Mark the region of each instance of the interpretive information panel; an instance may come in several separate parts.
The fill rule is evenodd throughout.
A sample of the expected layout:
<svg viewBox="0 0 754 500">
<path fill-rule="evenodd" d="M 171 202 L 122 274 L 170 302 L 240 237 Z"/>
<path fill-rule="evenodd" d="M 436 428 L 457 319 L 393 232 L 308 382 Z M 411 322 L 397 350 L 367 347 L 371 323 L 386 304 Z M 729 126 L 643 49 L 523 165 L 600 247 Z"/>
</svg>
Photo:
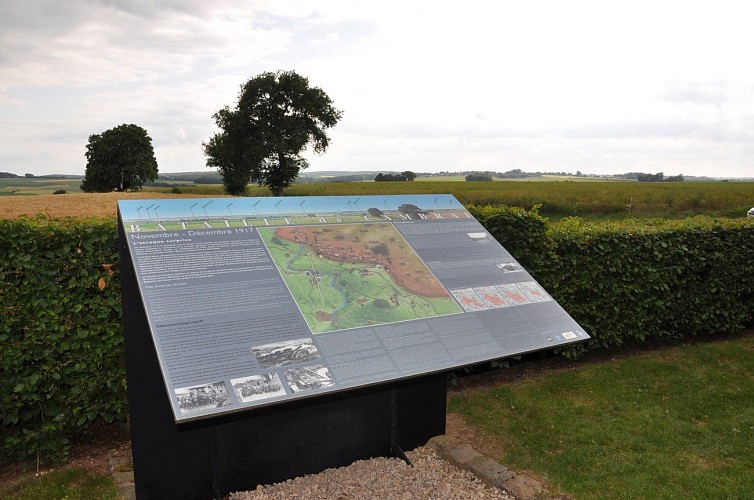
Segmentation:
<svg viewBox="0 0 754 500">
<path fill-rule="evenodd" d="M 585 340 L 589 336 L 510 255 L 451 195 L 397 195 L 347 197 L 222 198 L 119 201 L 119 210 L 161 368 L 177 422 L 181 422 L 260 405 L 418 375 Z"/>
</svg>

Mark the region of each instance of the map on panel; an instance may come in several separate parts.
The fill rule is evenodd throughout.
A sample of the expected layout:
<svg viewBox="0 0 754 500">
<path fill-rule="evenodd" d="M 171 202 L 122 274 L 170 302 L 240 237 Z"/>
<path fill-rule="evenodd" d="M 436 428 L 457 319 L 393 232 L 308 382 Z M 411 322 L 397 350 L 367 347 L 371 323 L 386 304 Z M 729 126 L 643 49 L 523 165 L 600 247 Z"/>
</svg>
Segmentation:
<svg viewBox="0 0 754 500">
<path fill-rule="evenodd" d="M 176 422 L 184 422 L 289 400 L 411 377 L 585 340 L 590 336 L 452 195 L 426 195 L 221 198 L 119 201 L 122 243 L 127 248 Z"/>
<path fill-rule="evenodd" d="M 312 332 L 317 333 L 460 313 L 461 309 L 392 224 L 386 223 L 259 228 L 259 233 Z"/>
</svg>

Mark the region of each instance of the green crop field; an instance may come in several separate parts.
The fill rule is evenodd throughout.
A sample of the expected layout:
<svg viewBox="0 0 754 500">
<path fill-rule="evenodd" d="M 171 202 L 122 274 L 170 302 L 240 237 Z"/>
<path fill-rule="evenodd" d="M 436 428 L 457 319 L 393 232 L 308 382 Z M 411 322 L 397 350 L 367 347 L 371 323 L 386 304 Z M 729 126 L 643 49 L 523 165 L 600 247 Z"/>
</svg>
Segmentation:
<svg viewBox="0 0 754 500">
<path fill-rule="evenodd" d="M 421 182 L 466 182 L 464 175 L 455 175 L 451 176 L 445 176 L 423 177 L 417 177 L 414 181 Z M 501 181 L 504 179 L 498 178 L 493 178 L 492 181 L 494 182 Z"/>
<path fill-rule="evenodd" d="M 529 182 L 509 180 L 490 182 L 455 182 L 428 180 L 419 182 L 368 182 L 297 184 L 286 189 L 286 196 L 384 195 L 393 194 L 453 194 L 462 204 L 519 206 L 528 208 L 541 204 L 540 214 L 556 217 L 574 216 L 607 218 L 648 217 L 681 218 L 701 214 L 722 217 L 742 217 L 754 204 L 754 182 L 707 182 L 651 183 L 604 181 L 574 182 Z M 185 195 L 197 194 L 208 195 L 222 193 L 222 187 L 218 185 L 181 189 Z M 270 196 L 269 189 L 250 185 L 248 196 Z"/>
<path fill-rule="evenodd" d="M 589 180 L 581 182 L 561 181 L 547 181 L 550 177 L 544 177 L 537 180 L 503 180 L 492 182 L 453 182 L 432 179 L 410 182 L 360 182 L 295 184 L 286 189 L 286 196 L 384 195 L 397 194 L 453 194 L 462 204 L 518 206 L 528 208 L 540 204 L 540 214 L 556 219 L 569 216 L 605 219 L 617 219 L 631 217 L 683 218 L 699 214 L 717 217 L 743 217 L 754 204 L 754 182 L 711 182 L 645 183 Z M 0 178 L 0 214 L 47 213 L 62 215 L 104 215 L 101 210 L 95 210 L 90 200 L 106 196 L 82 193 L 78 189 L 79 180 Z M 225 196 L 221 185 L 188 185 L 179 187 L 178 192 L 170 188 L 148 187 L 137 193 L 111 193 L 115 199 L 124 199 L 187 196 Z M 45 202 L 33 203 L 26 196 L 23 202 L 19 195 L 50 194 L 57 189 L 65 189 L 69 194 L 43 198 Z M 247 196 L 272 196 L 267 188 L 250 184 Z M 106 214 L 114 213 L 114 206 Z"/>
<path fill-rule="evenodd" d="M 259 232 L 311 330 L 315 333 L 459 313 L 461 310 L 391 224 L 355 224 L 357 225 L 272 228 L 260 228 Z"/>
<path fill-rule="evenodd" d="M 81 179 L 58 179 L 36 178 L 0 178 L 0 196 L 14 196 L 35 195 L 52 194 L 56 191 L 60 190 L 64 190 L 68 192 L 80 192 Z"/>
</svg>

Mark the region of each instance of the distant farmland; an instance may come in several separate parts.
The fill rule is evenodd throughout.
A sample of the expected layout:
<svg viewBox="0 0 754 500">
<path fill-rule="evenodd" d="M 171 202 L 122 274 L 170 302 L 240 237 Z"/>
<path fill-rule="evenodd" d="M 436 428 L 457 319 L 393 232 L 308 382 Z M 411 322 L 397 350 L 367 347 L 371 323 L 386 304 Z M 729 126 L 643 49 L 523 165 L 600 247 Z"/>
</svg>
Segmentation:
<svg viewBox="0 0 754 500">
<path fill-rule="evenodd" d="M 599 181 L 579 182 L 531 182 L 507 180 L 492 182 L 454 182 L 428 180 L 417 182 L 365 182 L 298 184 L 286 189 L 286 196 L 374 195 L 407 194 L 453 194 L 462 204 L 519 206 L 528 208 L 541 204 L 540 214 L 556 218 L 570 216 L 606 218 L 643 217 L 667 217 L 678 218 L 700 214 L 725 217 L 742 217 L 754 204 L 754 182 L 692 182 L 670 183 L 606 182 Z M 223 196 L 222 185 L 179 186 L 180 193 L 171 192 L 171 188 L 149 188 L 137 193 L 84 194 L 78 191 L 78 180 L 54 181 L 75 183 L 76 187 L 64 195 L 30 196 L 0 196 L 0 218 L 11 218 L 23 214 L 43 213 L 55 216 L 76 215 L 112 216 L 115 212 L 115 201 L 119 199 L 181 197 Z M 0 179 L 4 188 L 15 182 L 17 194 L 33 194 L 45 190 L 50 193 L 55 189 L 69 189 L 58 184 L 43 187 L 32 181 L 43 179 Z M 268 189 L 250 184 L 248 196 L 271 196 Z M 18 185 L 19 181 L 30 183 L 25 187 Z"/>
<path fill-rule="evenodd" d="M 536 177 L 508 178 L 492 177 L 493 182 L 552 182 L 556 181 L 567 182 L 637 182 L 633 179 L 626 179 L 610 177 L 582 177 L 558 175 L 551 175 L 548 174 Z M 465 175 L 452 175 L 444 176 L 417 177 L 414 181 L 425 182 L 460 181 L 466 182 Z"/>
<path fill-rule="evenodd" d="M 79 187 L 82 179 L 71 179 L 29 178 L 21 177 L 19 178 L 0 178 L 0 196 L 20 196 L 50 194 L 59 190 L 64 190 L 68 192 L 80 192 Z"/>
<path fill-rule="evenodd" d="M 414 182 L 344 183 L 297 185 L 292 186 L 285 192 L 289 195 L 447 194 L 453 194 L 462 204 L 520 206 L 529 208 L 535 205 L 542 205 L 540 212 L 545 215 L 558 216 L 596 216 L 681 217 L 699 214 L 718 216 L 744 216 L 747 210 L 754 205 L 754 182 L 692 182 L 670 183 L 608 182 L 595 181 L 587 182 L 532 182 L 510 181 L 486 182 L 458 182 L 424 181 Z"/>
</svg>

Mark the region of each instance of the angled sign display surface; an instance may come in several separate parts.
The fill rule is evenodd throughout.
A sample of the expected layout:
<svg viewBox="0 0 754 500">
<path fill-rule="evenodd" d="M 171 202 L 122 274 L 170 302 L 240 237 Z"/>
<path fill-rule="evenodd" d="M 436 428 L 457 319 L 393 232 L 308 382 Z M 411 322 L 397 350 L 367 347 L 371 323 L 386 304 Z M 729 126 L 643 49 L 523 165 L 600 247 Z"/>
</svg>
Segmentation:
<svg viewBox="0 0 754 500">
<path fill-rule="evenodd" d="M 120 216 L 175 420 L 183 422 L 286 400 L 406 378 L 585 340 L 588 335 L 478 222 L 450 195 L 394 195 L 350 197 L 222 198 L 118 201 Z"/>
</svg>

